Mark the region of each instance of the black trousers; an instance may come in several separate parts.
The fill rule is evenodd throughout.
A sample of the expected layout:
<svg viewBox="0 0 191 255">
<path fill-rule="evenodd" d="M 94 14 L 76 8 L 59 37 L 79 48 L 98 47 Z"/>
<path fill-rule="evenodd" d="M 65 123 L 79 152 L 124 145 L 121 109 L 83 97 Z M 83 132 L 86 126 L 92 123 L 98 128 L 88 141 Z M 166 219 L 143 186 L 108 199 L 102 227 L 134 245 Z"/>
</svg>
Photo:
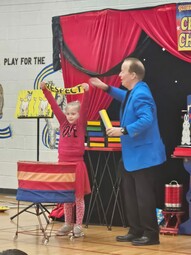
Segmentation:
<svg viewBox="0 0 191 255">
<path fill-rule="evenodd" d="M 124 205 L 125 214 L 126 214 L 129 227 L 129 233 L 133 234 L 137 236 L 142 236 L 142 235 L 146 236 L 150 238 L 159 238 L 159 228 L 157 220 L 156 211 L 156 200 L 155 183 L 157 175 L 158 169 L 160 169 L 161 165 L 143 169 L 131 172 L 126 171 L 122 161 L 120 161 L 119 166 L 119 172 L 121 175 L 121 188 Z"/>
</svg>

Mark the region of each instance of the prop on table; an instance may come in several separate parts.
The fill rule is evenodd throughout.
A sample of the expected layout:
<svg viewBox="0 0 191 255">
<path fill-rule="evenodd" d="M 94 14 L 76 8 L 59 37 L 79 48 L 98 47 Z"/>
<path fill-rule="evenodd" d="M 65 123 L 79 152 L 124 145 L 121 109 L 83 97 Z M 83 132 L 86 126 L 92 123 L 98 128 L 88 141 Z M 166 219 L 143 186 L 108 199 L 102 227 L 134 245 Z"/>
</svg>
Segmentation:
<svg viewBox="0 0 191 255">
<path fill-rule="evenodd" d="M 100 120 L 97 121 L 93 120 L 91 121 L 87 121 L 86 131 L 87 141 L 87 146 L 90 147 L 106 147 L 105 134 L 105 132 L 102 124 Z"/>
<path fill-rule="evenodd" d="M 108 147 L 117 147 L 121 148 L 121 142 L 120 137 L 112 137 L 106 136 L 106 142 Z M 115 127 L 120 127 L 120 122 L 118 121 L 111 121 L 112 126 Z"/>
<path fill-rule="evenodd" d="M 187 98 L 187 108 L 188 109 L 184 110 L 181 111 L 185 113 L 183 117 L 182 133 L 181 142 L 181 146 L 184 147 L 191 146 L 191 132 L 190 128 L 191 118 L 191 95 L 188 95 Z"/>
<path fill-rule="evenodd" d="M 103 109 L 99 111 L 99 113 L 104 124 L 105 128 L 111 128 L 112 126 L 111 122 L 106 110 L 104 109 Z"/>
<path fill-rule="evenodd" d="M 110 147 L 114 148 L 117 147 L 121 147 L 120 138 L 121 137 L 108 137 L 106 133 L 106 128 L 108 128 L 114 126 L 120 126 L 119 121 L 110 121 L 109 117 L 106 110 L 104 109 L 103 109 L 99 111 L 99 112 L 101 119 L 102 120 L 93 121 L 95 120 L 89 121 L 87 123 L 86 131 L 87 137 L 87 146 L 90 147 Z"/>
<path fill-rule="evenodd" d="M 191 95 L 188 95 L 187 98 L 187 113 L 189 116 L 189 122 L 191 122 Z"/>
<path fill-rule="evenodd" d="M 184 128 L 182 130 L 181 145 L 179 145 L 174 149 L 173 156 L 176 157 L 186 157 L 186 156 L 190 157 L 191 155 L 191 134 L 190 130 L 191 114 L 191 95 L 187 96 L 187 107 L 186 114 L 184 114 L 183 119 L 184 119 L 182 127 Z M 184 111 L 185 113 L 185 110 Z"/>
<path fill-rule="evenodd" d="M 90 147 L 102 147 L 102 148 L 106 147 L 117 148 L 115 147 L 121 148 L 120 137 L 109 137 L 107 136 L 105 131 L 105 127 L 102 121 L 103 120 L 93 120 L 91 121 L 87 121 L 86 133 L 87 141 L 87 146 Z M 114 126 L 120 126 L 120 122 L 118 121 L 111 121 L 111 125 Z"/>
<path fill-rule="evenodd" d="M 175 158 L 179 158 L 183 159 L 183 164 L 186 171 L 191 175 L 191 144 L 187 145 L 188 144 L 183 144 L 178 146 L 174 149 L 172 157 Z M 186 234 L 190 235 L 191 233 L 191 189 L 191 185 L 190 183 L 188 192 L 186 194 L 186 199 L 189 205 L 189 218 L 184 222 L 179 225 L 181 216 L 184 212 L 179 211 L 174 213 L 175 217 L 177 221 L 176 225 L 178 225 L 178 233 L 181 234 Z M 188 95 L 187 98 L 187 115 L 189 115 L 189 124 L 191 121 L 191 95 Z M 186 121 L 184 117 L 184 122 L 186 122 L 187 125 L 186 130 L 188 133 L 188 126 L 187 121 L 188 123 L 188 119 L 187 117 Z M 185 131 L 184 124 L 183 126 L 183 131 Z M 169 214 L 168 217 L 170 218 Z M 184 136 L 183 139 L 184 141 Z M 172 213 L 171 216 L 172 218 Z"/>
<path fill-rule="evenodd" d="M 120 126 L 120 122 L 118 121 L 110 121 L 110 119 L 108 115 L 106 110 L 104 109 L 100 111 L 99 112 L 100 116 L 105 127 L 105 128 L 118 127 Z M 107 147 L 121 147 L 120 141 L 120 137 L 110 137 L 106 136 L 106 141 Z"/>
<path fill-rule="evenodd" d="M 183 127 L 182 134 L 181 145 L 189 145 L 191 144 L 190 133 L 190 125 L 189 118 L 189 114 L 184 114 L 184 118 Z"/>
</svg>

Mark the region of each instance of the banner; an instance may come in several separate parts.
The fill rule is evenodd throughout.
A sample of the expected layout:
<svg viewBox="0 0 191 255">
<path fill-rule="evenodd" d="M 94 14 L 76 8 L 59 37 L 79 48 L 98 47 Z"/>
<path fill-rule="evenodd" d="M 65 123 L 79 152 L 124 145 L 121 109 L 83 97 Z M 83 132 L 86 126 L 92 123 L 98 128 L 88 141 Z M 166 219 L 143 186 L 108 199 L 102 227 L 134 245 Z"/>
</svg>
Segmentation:
<svg viewBox="0 0 191 255">
<path fill-rule="evenodd" d="M 176 4 L 176 19 L 177 31 L 177 35 L 178 51 L 191 51 L 191 3 L 180 3 Z"/>
<path fill-rule="evenodd" d="M 73 87 L 67 88 L 60 88 L 56 87 L 53 83 L 48 82 L 47 84 L 46 82 L 46 87 L 49 91 L 65 95 L 81 94 L 84 93 L 84 90 L 82 86 L 81 85 L 81 84 L 78 85 Z"/>
</svg>

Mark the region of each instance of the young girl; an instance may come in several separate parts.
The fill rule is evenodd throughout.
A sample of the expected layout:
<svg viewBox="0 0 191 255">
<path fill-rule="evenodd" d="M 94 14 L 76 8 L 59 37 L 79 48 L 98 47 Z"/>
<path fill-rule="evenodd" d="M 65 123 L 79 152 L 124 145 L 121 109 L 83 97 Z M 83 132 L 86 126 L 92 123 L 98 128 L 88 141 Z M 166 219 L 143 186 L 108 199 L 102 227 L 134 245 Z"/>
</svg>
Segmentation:
<svg viewBox="0 0 191 255">
<path fill-rule="evenodd" d="M 57 235 L 61 236 L 64 235 L 68 235 L 70 231 L 73 231 L 75 237 L 83 236 L 82 225 L 85 210 L 84 195 L 85 195 L 91 192 L 90 187 L 88 175 L 86 166 L 83 159 L 85 148 L 84 144 L 85 140 L 85 135 L 87 119 L 87 115 L 89 99 L 89 86 L 87 83 L 83 83 L 82 86 L 84 90 L 83 98 L 82 102 L 76 101 L 69 102 L 66 106 L 63 113 L 51 93 L 46 87 L 46 83 L 42 82 L 41 84 L 41 88 L 44 94 L 52 108 L 53 112 L 58 120 L 60 125 L 60 136 L 58 148 L 58 162 L 77 162 L 76 173 L 76 188 L 75 192 L 76 200 L 75 198 L 76 214 L 76 222 L 73 222 L 74 213 L 73 210 L 74 206 L 73 203 L 64 203 L 65 224 L 58 230 Z"/>
</svg>

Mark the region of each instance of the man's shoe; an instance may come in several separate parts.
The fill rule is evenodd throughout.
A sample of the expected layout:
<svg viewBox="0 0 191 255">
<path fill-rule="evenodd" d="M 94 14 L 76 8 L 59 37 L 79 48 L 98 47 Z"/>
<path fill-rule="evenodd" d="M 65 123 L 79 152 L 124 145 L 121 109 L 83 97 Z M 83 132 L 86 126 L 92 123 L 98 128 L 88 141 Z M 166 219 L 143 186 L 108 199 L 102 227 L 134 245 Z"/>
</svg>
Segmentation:
<svg viewBox="0 0 191 255">
<path fill-rule="evenodd" d="M 158 239 L 154 239 L 144 236 L 142 236 L 142 237 L 134 239 L 133 241 L 132 239 L 132 244 L 136 246 L 152 245 L 160 244 L 159 240 Z"/>
<path fill-rule="evenodd" d="M 130 234 L 129 234 L 122 236 L 118 236 L 116 237 L 116 241 L 121 242 L 131 242 L 138 237 L 134 236 L 136 235 Z"/>
</svg>

